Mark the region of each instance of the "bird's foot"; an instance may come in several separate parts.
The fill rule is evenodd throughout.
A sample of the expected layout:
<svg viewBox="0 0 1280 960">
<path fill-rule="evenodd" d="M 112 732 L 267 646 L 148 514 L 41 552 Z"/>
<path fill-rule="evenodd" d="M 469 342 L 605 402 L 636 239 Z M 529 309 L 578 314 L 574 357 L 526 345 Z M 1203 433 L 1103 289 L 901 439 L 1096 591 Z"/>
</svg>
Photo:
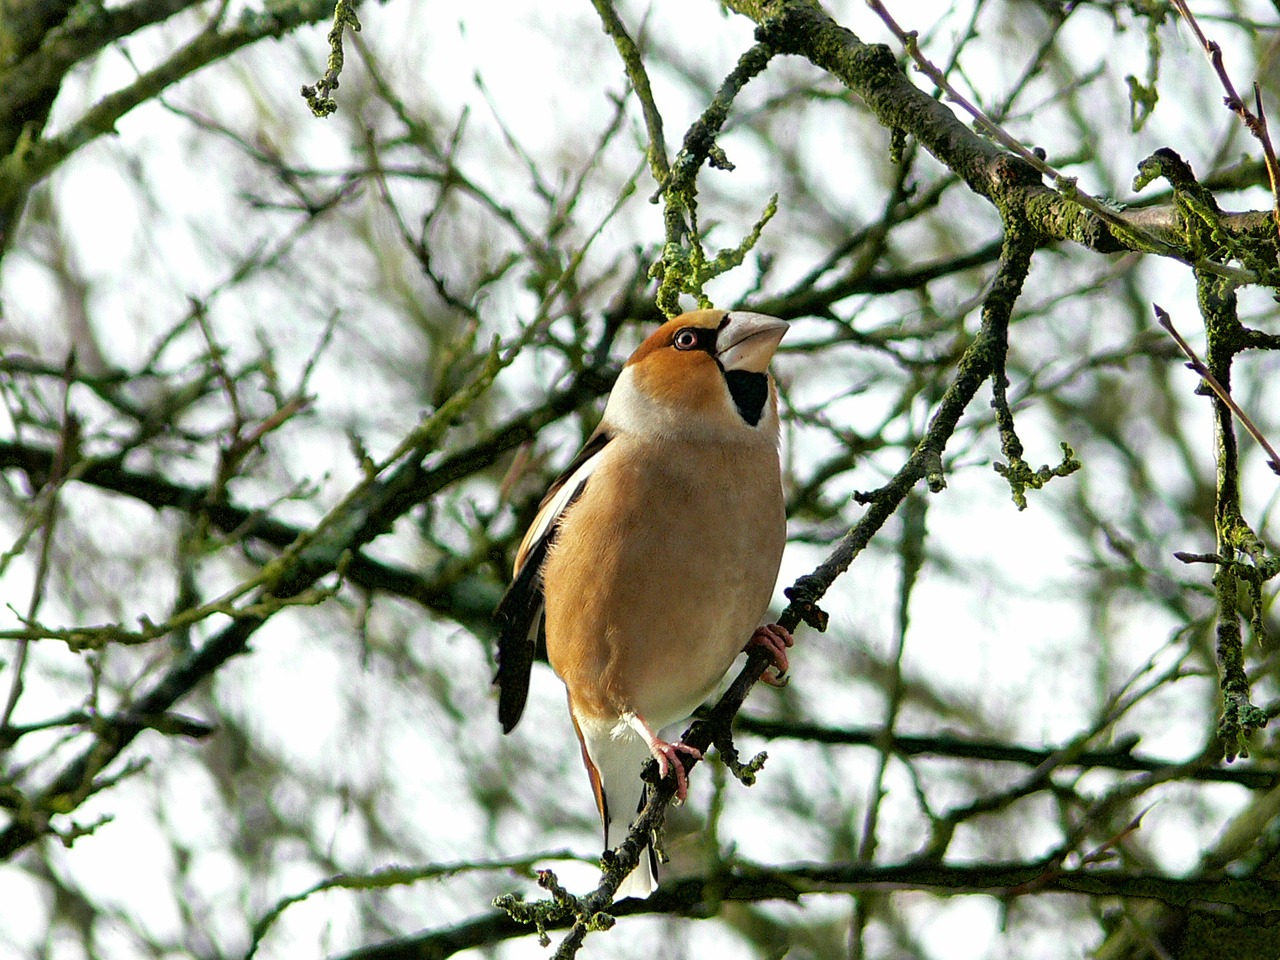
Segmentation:
<svg viewBox="0 0 1280 960">
<path fill-rule="evenodd" d="M 757 628 L 745 646 L 744 651 L 748 652 L 754 647 L 763 647 L 770 658 L 775 673 L 771 673 L 767 670 L 760 678 L 771 686 L 780 687 L 785 686 L 787 682 L 785 675 L 790 665 L 786 650 L 795 643 L 791 633 L 779 624 L 768 624 Z"/>
<path fill-rule="evenodd" d="M 674 772 L 676 780 L 676 800 L 682 804 L 687 797 L 688 789 L 687 773 L 678 754 L 684 753 L 696 760 L 702 759 L 702 752 L 696 748 L 681 741 L 668 742 L 655 737 L 649 744 L 651 752 L 658 764 L 660 777 L 665 778 L 669 772 Z"/>
<path fill-rule="evenodd" d="M 703 755 L 700 750 L 681 741 L 671 742 L 662 740 L 644 718 L 634 713 L 625 713 L 623 717 L 624 722 L 639 734 L 644 740 L 658 765 L 660 779 L 664 779 L 673 771 L 676 779 L 676 800 L 681 803 L 687 798 L 688 786 L 687 774 L 679 754 L 683 753 L 696 760 L 701 760 Z"/>
</svg>

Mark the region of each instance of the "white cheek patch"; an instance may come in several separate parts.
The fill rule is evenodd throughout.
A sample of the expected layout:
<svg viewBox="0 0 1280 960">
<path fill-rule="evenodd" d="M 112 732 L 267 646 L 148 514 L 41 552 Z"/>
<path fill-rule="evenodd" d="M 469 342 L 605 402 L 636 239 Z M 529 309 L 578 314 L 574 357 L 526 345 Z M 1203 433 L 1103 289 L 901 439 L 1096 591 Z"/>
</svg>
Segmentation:
<svg viewBox="0 0 1280 960">
<path fill-rule="evenodd" d="M 677 433 L 680 419 L 673 412 L 645 397 L 637 387 L 633 368 L 628 366 L 622 370 L 609 397 L 602 420 L 616 431 L 637 436 L 656 435 Z"/>
<path fill-rule="evenodd" d="M 757 423 L 747 424 L 734 405 L 734 400 L 721 374 L 716 377 L 722 381 L 723 403 L 722 409 L 694 416 L 687 410 L 676 409 L 649 398 L 638 388 L 633 369 L 626 366 L 620 375 L 609 398 L 602 422 L 607 425 L 611 434 L 625 434 L 642 439 L 664 441 L 697 441 L 721 444 L 762 443 L 777 447 L 779 432 L 775 393 L 772 384 Z"/>
</svg>

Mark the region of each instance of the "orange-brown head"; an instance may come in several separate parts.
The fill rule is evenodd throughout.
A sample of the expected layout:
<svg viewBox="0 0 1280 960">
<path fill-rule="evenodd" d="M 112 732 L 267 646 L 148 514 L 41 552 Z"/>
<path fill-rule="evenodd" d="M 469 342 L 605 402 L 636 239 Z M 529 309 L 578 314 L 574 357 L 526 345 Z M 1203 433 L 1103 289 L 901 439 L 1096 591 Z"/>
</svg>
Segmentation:
<svg viewBox="0 0 1280 960">
<path fill-rule="evenodd" d="M 666 322 L 640 345 L 627 362 L 610 398 L 603 420 L 612 427 L 635 433 L 699 437 L 730 442 L 766 435 L 777 438 L 776 393 L 767 368 L 789 324 L 777 318 L 741 311 L 701 310 L 680 315 Z"/>
</svg>

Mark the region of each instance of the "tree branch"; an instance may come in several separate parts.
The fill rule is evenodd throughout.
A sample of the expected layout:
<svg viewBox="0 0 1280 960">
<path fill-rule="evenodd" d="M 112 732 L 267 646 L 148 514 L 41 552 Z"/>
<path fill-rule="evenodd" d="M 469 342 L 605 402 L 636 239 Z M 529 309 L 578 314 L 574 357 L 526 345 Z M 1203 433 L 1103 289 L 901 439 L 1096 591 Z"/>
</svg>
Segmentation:
<svg viewBox="0 0 1280 960">
<path fill-rule="evenodd" d="M 55 96 L 65 76 L 76 64 L 97 53 L 113 42 L 168 19 L 176 14 L 199 4 L 200 0 L 138 0 L 125 6 L 100 9 L 90 16 L 57 26 L 41 39 L 39 46 L 21 59 L 0 68 L 0 131 L 10 131 L 20 126 L 29 117 L 34 101 Z M 11 141 L 4 152 L 13 147 Z"/>
<path fill-rule="evenodd" d="M 947 895 L 986 895 L 1005 900 L 1050 893 L 1070 893 L 1094 897 L 1118 897 L 1183 905 L 1201 901 L 1233 906 L 1253 914 L 1269 914 L 1280 897 L 1280 882 L 1259 878 L 1197 877 L 1174 878 L 1146 872 L 1094 868 L 1063 869 L 1050 862 L 1013 862 L 966 866 L 913 862 L 891 865 L 836 863 L 819 865 L 801 864 L 768 869 L 737 865 L 716 876 L 691 877 L 667 883 L 645 900 L 628 899 L 610 909 L 615 916 L 713 916 L 724 902 L 798 902 L 813 894 L 843 894 L 872 890 L 916 890 Z M 466 949 L 493 944 L 528 933 L 528 928 L 497 911 L 448 928 L 423 932 L 359 948 L 332 960 L 440 960 Z M 563 929 L 568 921 L 548 921 L 547 929 Z"/>
<path fill-rule="evenodd" d="M 457 414 L 452 403 L 438 410 L 405 441 L 398 464 L 390 468 L 384 478 L 371 480 L 355 490 L 316 527 L 304 533 L 281 557 L 271 561 L 263 592 L 278 601 L 293 598 L 333 572 L 346 558 L 391 528 L 397 518 L 457 480 L 492 464 L 494 455 L 532 438 L 540 427 L 566 413 L 608 385 L 598 370 L 590 369 L 532 413 L 515 418 L 481 442 L 450 455 L 428 468 L 422 461 Z M 95 730 L 93 742 L 58 773 L 0 834 L 0 860 L 6 859 L 46 834 L 51 811 L 67 814 L 97 789 L 94 778 L 124 750 L 142 728 L 118 727 Z M 131 703 L 131 713 L 160 716 L 228 660 L 246 650 L 249 639 L 278 608 L 250 611 L 173 664 L 154 686 Z M 484 386 L 482 377 L 454 396 L 463 400 Z"/>
<path fill-rule="evenodd" d="M 965 125 L 948 107 L 909 81 L 885 45 L 869 45 L 825 14 L 818 6 L 798 0 L 727 0 L 727 6 L 757 22 L 757 37 L 782 52 L 803 56 L 853 90 L 864 101 L 886 129 L 904 131 L 917 139 L 939 161 L 963 179 L 975 193 L 992 200 L 1004 193 L 1003 206 L 1015 202 L 1036 231 L 1048 238 L 1074 241 L 1102 253 L 1136 250 L 1172 257 L 1239 281 L 1256 280 L 1252 271 L 1190 259 L 1177 243 L 1180 227 L 1175 208 L 1151 208 L 1141 211 L 1114 210 L 1076 191 L 1071 178 L 1060 178 L 1063 186 L 1071 188 L 1067 195 L 1051 189 L 1032 176 L 1012 195 L 1005 183 L 1012 161 L 1031 169 L 1043 166 L 1040 160 L 1033 164 L 1022 156 L 1024 147 L 1016 159 L 995 141 L 981 136 Z M 1274 229 L 1269 212 L 1249 215 L 1235 226 L 1254 232 L 1261 224 L 1266 236 L 1274 240 Z"/>
<path fill-rule="evenodd" d="M 326 0 L 298 0 L 292 3 L 274 6 L 271 11 L 240 17 L 234 27 L 219 31 L 216 21 L 196 35 L 164 62 L 139 77 L 131 84 L 106 96 L 56 136 L 36 139 L 19 139 L 15 147 L 0 160 L 0 257 L 7 250 L 28 192 L 76 150 L 104 135 L 114 132 L 116 123 L 132 109 L 154 98 L 169 86 L 226 56 L 263 39 L 279 37 L 304 24 L 322 19 L 332 11 Z"/>
<path fill-rule="evenodd" d="M 1138 739 L 1132 738 L 1102 749 L 1081 751 L 1072 755 L 1063 767 L 1096 768 L 1155 773 L 1183 771 L 1185 779 L 1207 782 L 1235 783 L 1256 790 L 1268 790 L 1280 785 L 1280 766 L 1269 764 L 1252 764 L 1223 767 L 1202 756 L 1186 761 L 1167 761 L 1132 753 Z M 1057 759 L 1062 748 L 1024 746 L 1001 741 L 971 738 L 954 734 L 916 735 L 893 733 L 888 741 L 892 753 L 905 757 L 941 757 L 989 762 L 1006 762 L 1035 767 Z M 824 744 L 878 747 L 885 741 L 885 731 L 877 727 L 835 728 L 798 721 L 778 721 L 739 713 L 734 722 L 735 730 L 772 739 L 790 739 Z"/>
</svg>

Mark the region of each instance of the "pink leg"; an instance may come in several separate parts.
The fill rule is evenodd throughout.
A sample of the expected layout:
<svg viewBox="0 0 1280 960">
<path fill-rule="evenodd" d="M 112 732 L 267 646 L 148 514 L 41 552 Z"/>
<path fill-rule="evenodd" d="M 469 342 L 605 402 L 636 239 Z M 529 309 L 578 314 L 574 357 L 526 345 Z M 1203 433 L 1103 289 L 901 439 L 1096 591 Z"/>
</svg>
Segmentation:
<svg viewBox="0 0 1280 960">
<path fill-rule="evenodd" d="M 676 800 L 683 803 L 687 797 L 688 789 L 687 774 L 678 754 L 683 752 L 696 760 L 703 758 L 701 751 L 680 741 L 672 743 L 656 738 L 650 748 L 659 765 L 660 776 L 665 778 L 669 770 L 674 772 L 676 779 Z"/>
<path fill-rule="evenodd" d="M 768 654 L 776 671 L 775 675 L 767 672 L 760 678 L 772 686 L 785 686 L 784 677 L 789 667 L 789 661 L 786 650 L 793 645 L 794 640 L 789 631 L 777 624 L 769 624 L 757 628 L 745 646 L 743 651 L 749 651 L 754 647 L 763 647 Z"/>
<path fill-rule="evenodd" d="M 629 714 L 623 719 L 644 738 L 653 756 L 658 764 L 660 777 L 664 778 L 673 771 L 676 778 L 676 799 L 683 803 L 687 796 L 688 788 L 687 775 L 678 754 L 683 753 L 699 761 L 702 757 L 701 751 L 680 741 L 672 743 L 660 739 L 644 719 L 635 714 Z"/>
</svg>

